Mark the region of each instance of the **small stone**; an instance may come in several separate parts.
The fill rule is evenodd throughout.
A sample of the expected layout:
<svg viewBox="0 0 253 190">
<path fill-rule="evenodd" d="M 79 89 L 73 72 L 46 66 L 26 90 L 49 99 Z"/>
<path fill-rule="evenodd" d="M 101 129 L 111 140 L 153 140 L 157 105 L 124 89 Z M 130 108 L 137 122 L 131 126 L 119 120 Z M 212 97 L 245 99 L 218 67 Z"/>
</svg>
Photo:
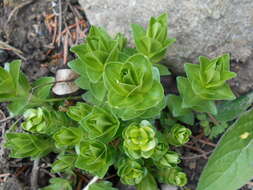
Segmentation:
<svg viewBox="0 0 253 190">
<path fill-rule="evenodd" d="M 136 190 L 135 186 L 125 185 L 121 183 L 120 183 L 117 185 L 118 189 L 123 190 Z"/>
<path fill-rule="evenodd" d="M 71 94 L 79 90 L 79 88 L 76 84 L 75 86 L 74 80 L 79 76 L 77 74 L 70 69 L 61 69 L 56 72 L 56 81 L 71 81 L 69 82 L 60 82 L 56 83 L 56 84 L 53 88 L 53 92 L 57 95 L 64 95 Z"/>
<path fill-rule="evenodd" d="M 161 186 L 161 190 L 176 190 L 179 189 L 175 186 L 168 185 L 166 184 L 162 184 Z"/>
</svg>

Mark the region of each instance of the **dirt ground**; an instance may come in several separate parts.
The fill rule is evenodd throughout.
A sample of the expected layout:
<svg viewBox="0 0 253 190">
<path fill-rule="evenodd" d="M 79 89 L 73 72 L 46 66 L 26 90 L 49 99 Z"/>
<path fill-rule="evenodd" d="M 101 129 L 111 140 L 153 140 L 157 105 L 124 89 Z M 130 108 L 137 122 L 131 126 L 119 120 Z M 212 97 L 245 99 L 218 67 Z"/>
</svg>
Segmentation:
<svg viewBox="0 0 253 190">
<path fill-rule="evenodd" d="M 22 59 L 23 63 L 22 70 L 29 76 L 30 81 L 42 76 L 53 75 L 57 69 L 67 67 L 66 63 L 74 57 L 67 51 L 70 47 L 81 42 L 85 37 L 89 28 L 89 25 L 85 18 L 84 12 L 81 8 L 76 0 L 5 0 L 0 0 L 0 65 L 8 61 L 16 59 Z M 8 190 L 31 189 L 30 184 L 30 179 L 33 163 L 28 159 L 10 159 L 8 156 L 8 151 L 4 150 L 3 145 L 3 134 L 16 120 L 0 123 L 0 190 Z M 201 172 L 210 154 L 218 142 L 218 138 L 212 142 L 205 137 L 202 130 L 197 127 L 192 127 L 193 136 L 190 142 L 186 146 L 175 149 L 182 154 L 183 158 L 181 165 L 189 178 L 189 183 L 186 187 L 191 190 L 195 190 Z M 231 81 L 233 88 L 238 95 L 253 89 L 252 75 L 253 63 L 249 61 L 246 63 L 233 62 L 232 69 L 238 73 L 238 78 Z M 40 161 L 39 168 L 39 186 L 42 187 L 48 184 L 49 178 L 59 174 L 50 174 L 50 164 L 56 156 L 52 154 Z M 166 85 L 175 83 L 174 76 L 161 79 L 167 92 L 176 92 L 175 85 Z M 77 190 L 88 181 L 83 180 L 88 177 L 77 170 L 77 176 L 80 182 L 76 187 Z M 8 118 L 8 113 L 4 103 L 0 105 L 0 109 Z M 115 184 L 119 183 L 117 177 L 112 177 L 110 180 Z M 4 115 L 0 111 L 0 120 L 4 119 Z M 252 187 L 244 186 L 243 190 L 251 189 Z M 109 173 L 114 174 L 113 170 Z"/>
</svg>

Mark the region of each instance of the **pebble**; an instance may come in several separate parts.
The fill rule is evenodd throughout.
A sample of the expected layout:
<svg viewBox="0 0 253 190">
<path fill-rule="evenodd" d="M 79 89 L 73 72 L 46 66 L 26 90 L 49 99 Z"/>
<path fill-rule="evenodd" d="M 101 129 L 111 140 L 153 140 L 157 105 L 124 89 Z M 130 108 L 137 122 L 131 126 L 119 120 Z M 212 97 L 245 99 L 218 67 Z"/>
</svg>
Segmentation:
<svg viewBox="0 0 253 190">
<path fill-rule="evenodd" d="M 118 189 L 123 190 L 136 190 L 135 186 L 123 185 L 125 184 L 120 183 L 117 185 Z"/>
<path fill-rule="evenodd" d="M 179 189 L 175 186 L 168 185 L 166 184 L 162 184 L 161 186 L 161 190 L 177 190 Z"/>
<path fill-rule="evenodd" d="M 73 93 L 79 90 L 79 87 L 73 82 L 59 82 L 61 83 L 56 83 L 56 84 L 53 88 L 53 92 L 57 95 L 64 95 Z M 56 81 L 68 81 L 76 79 L 79 76 L 76 73 L 69 69 L 61 69 L 56 72 Z"/>
</svg>

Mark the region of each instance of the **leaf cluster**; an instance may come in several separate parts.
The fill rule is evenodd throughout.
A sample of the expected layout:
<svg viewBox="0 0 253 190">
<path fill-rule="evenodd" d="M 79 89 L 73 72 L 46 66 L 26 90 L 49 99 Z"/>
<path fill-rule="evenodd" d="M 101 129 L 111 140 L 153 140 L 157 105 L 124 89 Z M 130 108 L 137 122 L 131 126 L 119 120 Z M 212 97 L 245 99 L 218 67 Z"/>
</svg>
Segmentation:
<svg viewBox="0 0 253 190">
<path fill-rule="evenodd" d="M 158 190 L 157 182 L 180 186 L 184 186 L 187 182 L 187 176 L 178 165 L 180 161 L 180 154 L 174 151 L 173 146 L 181 146 L 188 142 L 192 131 L 186 127 L 195 123 L 195 112 L 202 112 L 212 114 L 227 121 L 235 118 L 235 115 L 226 114 L 222 112 L 222 106 L 216 107 L 215 100 L 231 100 L 235 97 L 226 81 L 236 76 L 234 72 L 230 72 L 228 54 L 212 59 L 205 57 L 199 57 L 200 64 L 185 64 L 186 77 L 177 77 L 179 95 L 171 95 L 165 96 L 163 87 L 160 80 L 161 76 L 171 74 L 165 66 L 158 64 L 164 57 L 168 48 L 175 40 L 168 37 L 168 23 L 166 13 L 156 18 L 152 17 L 146 30 L 140 26 L 133 23 L 132 28 L 135 47 L 130 47 L 125 36 L 119 33 L 112 37 L 103 28 L 92 26 L 87 37 L 83 43 L 70 48 L 77 55 L 76 59 L 68 63 L 69 67 L 80 76 L 75 82 L 85 92 L 82 96 L 83 101 L 79 101 L 72 105 L 64 105 L 63 99 L 50 99 L 50 90 L 54 82 L 52 77 L 44 77 L 30 84 L 20 69 L 21 62 L 15 61 L 0 69 L 0 101 L 10 101 L 9 110 L 14 114 L 23 114 L 24 120 L 21 125 L 24 133 L 7 133 L 6 138 L 6 147 L 11 150 L 11 157 L 18 158 L 28 157 L 35 159 L 45 156 L 51 152 L 58 154 L 57 158 L 52 164 L 51 172 L 56 173 L 62 172 L 72 180 L 77 168 L 84 172 L 102 179 L 106 176 L 110 168 L 114 167 L 122 183 L 129 185 L 135 185 L 138 190 Z M 52 178 L 49 185 L 43 189 L 72 189 L 74 181 L 58 178 Z M 109 182 L 103 181 L 90 186 L 90 190 L 115 189 Z M 161 112 L 166 106 L 170 112 Z M 157 119 L 160 119 L 161 126 L 157 125 Z M 62 110 L 57 109 L 59 105 L 65 108 Z M 208 119 L 197 118 L 202 122 Z M 253 99 L 248 96 L 246 102 Z M 7 84 L 11 88 L 6 88 Z"/>
</svg>

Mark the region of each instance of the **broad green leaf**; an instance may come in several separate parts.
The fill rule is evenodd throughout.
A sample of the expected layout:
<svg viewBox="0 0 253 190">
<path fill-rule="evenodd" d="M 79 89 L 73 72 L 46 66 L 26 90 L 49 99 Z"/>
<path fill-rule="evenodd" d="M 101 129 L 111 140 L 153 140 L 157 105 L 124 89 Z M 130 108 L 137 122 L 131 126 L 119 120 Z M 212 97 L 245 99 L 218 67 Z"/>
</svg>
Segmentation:
<svg viewBox="0 0 253 190">
<path fill-rule="evenodd" d="M 239 116 L 239 115 L 245 111 L 252 105 L 253 101 L 253 92 L 251 92 L 246 95 L 240 97 L 232 101 L 227 101 L 217 105 L 218 112 L 219 113 L 215 116 L 217 120 L 222 121 L 230 121 L 234 119 Z"/>
<path fill-rule="evenodd" d="M 137 24 L 132 24 L 133 38 L 134 36 L 135 43 L 139 40 L 145 35 L 145 31 L 144 28 Z"/>
<path fill-rule="evenodd" d="M 165 65 L 159 64 L 154 64 L 154 66 L 158 68 L 161 76 L 164 76 L 171 75 L 171 73 Z"/>
<path fill-rule="evenodd" d="M 11 73 L 9 73 L 1 67 L 0 68 L 0 94 L 3 94 L 16 93 L 15 91 L 15 87 L 13 79 L 10 74 Z M 5 87 L 9 86 L 8 87 L 8 88 Z"/>
<path fill-rule="evenodd" d="M 228 190 L 235 190 L 239 188 L 252 179 L 253 173 L 252 161 L 253 159 L 253 109 L 244 113 L 228 130 L 224 135 L 220 141 L 220 142 L 210 158 L 202 174 L 198 185 L 197 190 L 224 190 L 225 187 Z"/>
<path fill-rule="evenodd" d="M 154 178 L 149 172 L 146 177 L 138 184 L 136 186 L 137 190 L 158 190 L 157 184 L 155 179 Z"/>
<path fill-rule="evenodd" d="M 47 186 L 41 189 L 42 190 L 72 190 L 72 186 L 69 180 L 68 180 L 61 178 L 51 178 L 49 182 L 50 182 L 50 185 Z"/>
<path fill-rule="evenodd" d="M 193 112 L 190 112 L 182 116 L 176 117 L 176 119 L 180 121 L 189 125 L 193 125 L 194 123 L 194 116 Z"/>
<path fill-rule="evenodd" d="M 86 91 L 86 93 L 82 95 L 82 99 L 91 104 L 98 105 L 100 105 L 102 103 L 94 97 L 92 93 L 88 91 L 87 93 Z"/>
<path fill-rule="evenodd" d="M 95 183 L 90 186 L 88 190 L 117 190 L 116 188 L 112 187 L 112 183 L 108 181 L 101 181 L 96 183 Z"/>
<path fill-rule="evenodd" d="M 45 138 L 45 136 L 29 134 L 25 133 L 7 133 L 6 136 L 6 142 L 5 147 L 6 147 L 11 150 L 11 152 L 10 156 L 13 158 L 21 158 L 30 157 L 33 159 L 39 158 L 44 156 L 48 154 L 49 152 L 53 151 L 53 143 L 51 139 L 47 138 Z"/>
<path fill-rule="evenodd" d="M 168 106 L 170 110 L 171 111 L 173 116 L 176 117 L 183 116 L 191 112 L 191 109 L 187 108 L 183 108 L 182 105 L 182 98 L 180 96 L 172 95 L 168 95 Z"/>
<path fill-rule="evenodd" d="M 215 114 L 217 113 L 217 109 L 214 102 L 212 101 L 205 100 L 195 94 L 192 89 L 190 83 L 188 79 L 184 77 L 177 77 L 177 81 L 178 89 L 183 100 L 182 105 L 183 108 L 191 108 L 197 111 L 202 112 L 209 112 L 213 114 Z"/>
<path fill-rule="evenodd" d="M 34 89 L 34 93 L 33 93 L 36 97 L 41 99 L 45 99 L 50 95 L 51 89 L 54 84 L 55 79 L 52 77 L 42 77 L 40 78 L 33 83 L 32 85 Z"/>
<path fill-rule="evenodd" d="M 89 79 L 85 76 L 86 77 L 83 76 L 79 77 L 79 78 L 75 80 L 75 84 L 81 88 L 81 89 L 88 90 L 90 89 L 90 84 Z"/>
<path fill-rule="evenodd" d="M 19 78 L 19 87 L 23 89 L 21 90 L 24 92 L 18 92 L 21 94 L 25 94 L 25 95 L 29 94 L 30 88 L 31 90 L 31 85 L 28 80 L 25 74 L 21 72 L 20 71 Z"/>
<path fill-rule="evenodd" d="M 19 76 L 20 72 L 21 62 L 20 60 L 16 60 L 12 61 L 9 65 L 9 69 L 10 75 L 11 75 L 16 89 L 18 88 L 19 82 Z"/>
<path fill-rule="evenodd" d="M 22 98 L 19 100 L 14 101 L 9 104 L 8 105 L 8 109 L 12 116 L 15 116 L 23 113 L 29 106 L 29 98 L 27 97 L 23 98 Z"/>
<path fill-rule="evenodd" d="M 68 66 L 74 71 L 82 76 L 86 76 L 87 75 L 86 70 L 86 68 L 84 62 L 81 61 L 81 59 L 76 59 L 68 63 Z"/>
<path fill-rule="evenodd" d="M 106 95 L 107 90 L 106 89 L 104 85 L 104 84 L 103 80 L 101 80 L 95 83 L 90 82 L 90 91 L 93 95 L 94 97 L 100 101 L 103 101 Z"/>
</svg>

